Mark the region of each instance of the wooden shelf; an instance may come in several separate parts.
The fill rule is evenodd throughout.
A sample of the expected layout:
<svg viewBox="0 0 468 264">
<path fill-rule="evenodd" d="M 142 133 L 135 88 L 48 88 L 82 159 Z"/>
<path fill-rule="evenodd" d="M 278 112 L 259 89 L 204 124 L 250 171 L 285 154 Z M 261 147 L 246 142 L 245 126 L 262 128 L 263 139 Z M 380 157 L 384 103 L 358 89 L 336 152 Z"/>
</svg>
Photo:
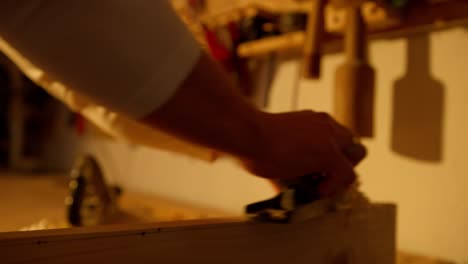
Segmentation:
<svg viewBox="0 0 468 264">
<path fill-rule="evenodd" d="M 468 1 L 456 0 L 452 0 L 430 4 L 422 4 L 408 8 L 402 19 L 401 23 L 398 23 L 390 21 L 386 24 L 370 26 L 369 35 L 369 40 L 379 39 L 403 37 L 415 32 L 421 32 L 439 30 L 455 26 L 468 24 Z M 304 32 L 295 32 L 282 35 L 249 42 L 241 44 L 238 48 L 238 55 L 241 57 L 251 57 L 264 55 L 273 52 L 279 52 L 289 50 L 301 50 L 304 44 Z M 333 29 L 327 28 L 328 33 L 325 37 L 324 53 L 340 51 L 342 47 L 341 40 L 341 34 L 337 28 Z"/>
</svg>

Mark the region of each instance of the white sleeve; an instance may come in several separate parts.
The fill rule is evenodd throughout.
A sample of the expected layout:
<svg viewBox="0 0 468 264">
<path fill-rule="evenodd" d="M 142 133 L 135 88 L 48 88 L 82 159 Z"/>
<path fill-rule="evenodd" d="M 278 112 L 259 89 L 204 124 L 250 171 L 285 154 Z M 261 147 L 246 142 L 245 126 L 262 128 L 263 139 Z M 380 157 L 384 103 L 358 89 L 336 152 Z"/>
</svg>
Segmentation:
<svg viewBox="0 0 468 264">
<path fill-rule="evenodd" d="M 1 0 L 0 5 L 0 36 L 36 66 L 58 81 L 114 111 L 136 118 L 142 117 L 158 108 L 172 96 L 191 71 L 200 54 L 200 47 L 179 19 L 166 0 L 45 0 Z"/>
</svg>

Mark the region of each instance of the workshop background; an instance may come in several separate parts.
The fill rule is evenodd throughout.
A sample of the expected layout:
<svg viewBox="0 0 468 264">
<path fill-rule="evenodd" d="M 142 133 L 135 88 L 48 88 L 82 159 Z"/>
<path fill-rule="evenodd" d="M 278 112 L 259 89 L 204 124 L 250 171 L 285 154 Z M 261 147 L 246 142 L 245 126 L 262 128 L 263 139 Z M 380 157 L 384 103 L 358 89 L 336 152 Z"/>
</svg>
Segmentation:
<svg viewBox="0 0 468 264">
<path fill-rule="evenodd" d="M 398 247 L 411 252 L 452 260 L 458 263 L 468 263 L 468 164 L 466 160 L 468 145 L 468 86 L 468 29 L 468 25 L 431 33 L 417 33 L 398 39 L 372 41 L 369 45 L 370 60 L 376 71 L 375 137 L 363 141 L 369 151 L 369 157 L 357 168 L 364 193 L 374 201 L 386 201 L 398 204 Z M 2 110 L 0 129 L 1 161 L 4 167 L 11 166 L 22 172 L 56 173 L 60 177 L 69 170 L 75 157 L 83 153 L 91 153 L 97 158 L 109 183 L 117 184 L 125 190 L 162 197 L 222 211 L 228 214 L 242 214 L 245 204 L 270 197 L 275 193 L 270 184 L 264 180 L 250 176 L 229 159 L 223 157 L 212 163 L 168 152 L 117 141 L 102 135 L 80 116 L 73 113 L 29 82 L 20 96 L 2 88 L 0 97 Z M 305 80 L 300 77 L 301 57 L 297 52 L 284 52 L 260 59 L 269 65 L 262 74 L 271 75 L 271 88 L 266 94 L 266 110 L 273 112 L 308 109 L 331 112 L 335 70 L 343 60 L 343 54 L 339 53 L 326 55 L 322 63 L 322 76 L 320 80 Z M 11 159 L 9 133 L 28 134 L 15 161 Z M 27 110 L 6 107 L 26 98 L 32 98 Z M 226 8 L 227 3 L 235 5 L 238 1 L 209 1 L 211 9 Z M 8 198 L 0 194 L 0 203 L 4 203 Z M 0 77 L 0 81 L 8 77 L 6 70 Z M 14 177 L 11 171 L 2 173 Z M 9 126 L 10 122 L 21 122 Z"/>
</svg>

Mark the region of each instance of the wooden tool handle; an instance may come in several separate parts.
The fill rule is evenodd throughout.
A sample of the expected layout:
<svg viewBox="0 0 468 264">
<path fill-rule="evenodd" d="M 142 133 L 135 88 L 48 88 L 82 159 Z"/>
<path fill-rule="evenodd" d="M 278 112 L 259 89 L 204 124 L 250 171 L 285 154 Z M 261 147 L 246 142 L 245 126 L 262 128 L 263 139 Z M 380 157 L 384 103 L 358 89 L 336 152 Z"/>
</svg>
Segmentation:
<svg viewBox="0 0 468 264">
<path fill-rule="evenodd" d="M 348 28 L 346 35 L 345 45 L 346 59 L 344 64 L 339 67 L 336 74 L 335 107 L 334 115 L 338 122 L 352 130 L 357 136 L 368 137 L 373 137 L 373 118 L 375 73 L 371 66 L 368 64 L 367 43 L 365 36 L 366 27 L 359 7 L 349 7 L 347 16 Z"/>
<path fill-rule="evenodd" d="M 349 7 L 346 20 L 348 25 L 345 37 L 345 46 L 346 58 L 347 62 L 356 61 L 367 64 L 368 58 L 367 44 L 366 35 L 366 25 L 363 18 L 360 7 Z"/>
<path fill-rule="evenodd" d="M 324 12 L 325 0 L 316 0 L 309 12 L 307 25 L 306 32 L 306 36 L 304 46 L 304 63 L 303 61 L 304 77 L 307 78 L 320 78 L 321 53 L 322 45 L 322 40 L 324 32 Z"/>
</svg>

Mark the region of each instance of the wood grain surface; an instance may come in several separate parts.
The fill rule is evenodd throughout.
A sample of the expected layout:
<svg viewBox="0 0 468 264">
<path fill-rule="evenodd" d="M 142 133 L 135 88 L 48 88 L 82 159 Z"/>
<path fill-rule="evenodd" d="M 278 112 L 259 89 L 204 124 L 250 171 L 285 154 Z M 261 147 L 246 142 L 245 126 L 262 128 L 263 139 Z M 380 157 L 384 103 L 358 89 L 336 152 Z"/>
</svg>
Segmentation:
<svg viewBox="0 0 468 264">
<path fill-rule="evenodd" d="M 376 204 L 364 209 L 349 211 L 342 211 L 299 223 L 289 224 L 271 224 L 247 222 L 239 219 L 198 220 L 137 225 L 128 225 L 73 229 L 51 230 L 24 232 L 13 232 L 0 234 L 0 254 L 2 263 L 176 263 L 324 263 L 395 264 L 395 205 Z"/>
</svg>

